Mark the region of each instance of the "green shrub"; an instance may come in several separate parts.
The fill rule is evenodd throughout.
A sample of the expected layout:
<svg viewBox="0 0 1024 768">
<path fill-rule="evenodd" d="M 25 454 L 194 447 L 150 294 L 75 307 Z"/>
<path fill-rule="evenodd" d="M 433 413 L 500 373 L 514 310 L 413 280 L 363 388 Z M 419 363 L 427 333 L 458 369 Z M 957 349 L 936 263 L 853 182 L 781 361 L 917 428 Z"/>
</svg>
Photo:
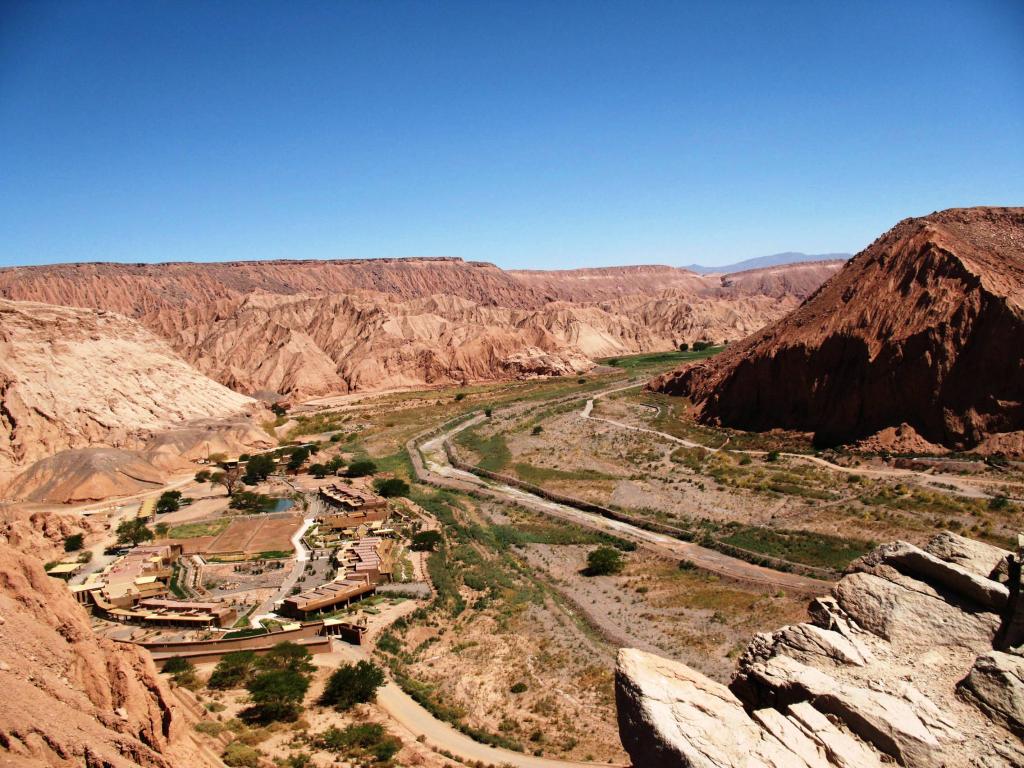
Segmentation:
<svg viewBox="0 0 1024 768">
<path fill-rule="evenodd" d="M 346 475 L 352 478 L 373 475 L 377 470 L 376 464 L 370 460 L 359 460 L 351 463 L 347 470 Z"/>
<path fill-rule="evenodd" d="M 384 682 L 384 671 L 371 662 L 361 661 L 356 664 L 341 666 L 332 673 L 319 702 L 325 706 L 331 706 L 340 711 L 344 711 L 359 703 L 366 703 L 375 699 L 377 690 Z"/>
<path fill-rule="evenodd" d="M 84 545 L 84 534 L 80 533 L 67 536 L 64 540 L 63 544 L 65 552 L 75 552 L 81 550 Z"/>
<path fill-rule="evenodd" d="M 514 694 L 520 694 L 525 692 L 529 689 L 526 683 L 520 681 L 512 685 L 509 691 Z"/>
<path fill-rule="evenodd" d="M 531 429 L 531 434 L 535 436 L 540 435 L 543 431 L 543 427 L 540 425 L 536 425 Z"/>
<path fill-rule="evenodd" d="M 374 481 L 373 486 L 376 493 L 383 497 L 388 498 L 408 496 L 410 490 L 410 486 L 406 481 L 399 478 L 380 478 Z"/>
<path fill-rule="evenodd" d="M 619 550 L 611 546 L 603 545 L 593 550 L 588 554 L 585 575 L 591 576 L 616 574 L 621 571 L 623 566 L 623 557 Z"/>
<path fill-rule="evenodd" d="M 261 753 L 254 747 L 236 742 L 232 742 L 225 749 L 221 756 L 224 763 L 232 768 L 259 768 L 261 761 Z"/>
</svg>

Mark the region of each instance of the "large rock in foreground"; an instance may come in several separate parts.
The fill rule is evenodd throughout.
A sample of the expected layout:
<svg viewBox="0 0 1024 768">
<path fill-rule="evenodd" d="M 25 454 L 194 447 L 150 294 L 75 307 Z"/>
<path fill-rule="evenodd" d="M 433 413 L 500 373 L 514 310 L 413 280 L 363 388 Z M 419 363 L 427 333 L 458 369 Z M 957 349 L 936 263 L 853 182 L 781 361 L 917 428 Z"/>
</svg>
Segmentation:
<svg viewBox="0 0 1024 768">
<path fill-rule="evenodd" d="M 702 420 L 747 430 L 790 429 L 814 433 L 821 444 L 848 443 L 869 438 L 875 449 L 930 443 L 951 448 L 1024 453 L 1024 261 L 1024 208 L 974 208 L 950 210 L 901 222 L 858 255 L 791 314 L 708 361 L 666 375 L 652 382 L 653 389 L 692 398 Z"/>
<path fill-rule="evenodd" d="M 900 541 L 884 546 L 855 563 L 829 596 L 814 600 L 810 612 L 813 621 L 757 636 L 749 646 L 728 689 L 680 663 L 628 648 L 620 651 L 615 681 L 621 738 L 636 767 L 721 768 L 856 768 L 894 763 L 912 768 L 971 768 L 1024 765 L 1024 751 L 1018 738 L 1024 726 L 1024 657 L 1019 649 L 991 650 L 1000 630 L 1019 610 L 1019 570 L 1006 551 L 943 532 L 922 549 Z M 1018 575 L 1008 585 L 1006 573 Z"/>
</svg>

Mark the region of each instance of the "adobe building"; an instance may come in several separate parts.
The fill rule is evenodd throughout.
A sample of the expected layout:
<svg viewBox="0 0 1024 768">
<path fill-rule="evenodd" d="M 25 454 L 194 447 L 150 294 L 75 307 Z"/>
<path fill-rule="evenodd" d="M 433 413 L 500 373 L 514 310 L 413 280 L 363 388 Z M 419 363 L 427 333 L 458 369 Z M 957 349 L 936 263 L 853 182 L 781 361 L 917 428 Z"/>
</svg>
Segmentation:
<svg viewBox="0 0 1024 768">
<path fill-rule="evenodd" d="M 373 523 L 382 523 L 389 518 L 389 511 L 386 499 L 369 491 L 346 484 L 331 484 L 320 488 L 319 497 L 324 503 L 325 512 L 318 517 L 321 529 L 328 533 L 355 529 Z"/>
<path fill-rule="evenodd" d="M 83 583 L 69 587 L 78 602 L 95 610 L 110 621 L 138 623 L 153 626 L 172 626 L 202 628 L 231 626 L 237 617 L 235 609 L 230 604 L 215 602 L 197 602 L 177 600 L 170 597 L 170 581 L 173 574 L 173 564 L 182 551 L 179 545 L 136 546 L 106 567 L 102 572 L 90 574 Z"/>
<path fill-rule="evenodd" d="M 346 607 L 352 603 L 375 593 L 377 584 L 391 580 L 394 560 L 394 542 L 388 539 L 370 536 L 356 541 L 348 542 L 336 552 L 340 572 L 345 573 L 342 578 L 304 591 L 285 599 L 282 604 L 281 612 L 294 618 L 305 619 Z"/>
</svg>

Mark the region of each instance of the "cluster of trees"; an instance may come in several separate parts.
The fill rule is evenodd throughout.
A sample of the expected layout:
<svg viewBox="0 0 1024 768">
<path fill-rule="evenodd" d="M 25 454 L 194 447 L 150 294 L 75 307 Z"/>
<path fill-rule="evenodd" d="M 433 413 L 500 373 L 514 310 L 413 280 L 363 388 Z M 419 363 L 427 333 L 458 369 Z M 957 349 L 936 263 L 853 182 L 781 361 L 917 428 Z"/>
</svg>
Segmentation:
<svg viewBox="0 0 1024 768">
<path fill-rule="evenodd" d="M 697 352 L 706 350 L 714 346 L 713 342 L 701 340 L 693 342 L 692 349 Z M 679 344 L 678 351 L 685 352 L 690 350 L 690 344 L 684 342 Z"/>
<path fill-rule="evenodd" d="M 385 498 L 390 498 L 409 495 L 410 487 L 406 481 L 399 478 L 379 478 L 374 481 L 373 486 L 376 493 Z"/>
<path fill-rule="evenodd" d="M 305 647 L 289 642 L 277 644 L 261 657 L 250 651 L 241 651 L 225 654 L 218 663 L 207 683 L 208 688 L 219 690 L 245 687 L 249 694 L 249 706 L 240 713 L 240 717 L 247 722 L 262 724 L 280 721 L 290 722 L 296 720 L 302 711 L 302 703 L 308 690 L 314 669 L 310 653 Z"/>
</svg>

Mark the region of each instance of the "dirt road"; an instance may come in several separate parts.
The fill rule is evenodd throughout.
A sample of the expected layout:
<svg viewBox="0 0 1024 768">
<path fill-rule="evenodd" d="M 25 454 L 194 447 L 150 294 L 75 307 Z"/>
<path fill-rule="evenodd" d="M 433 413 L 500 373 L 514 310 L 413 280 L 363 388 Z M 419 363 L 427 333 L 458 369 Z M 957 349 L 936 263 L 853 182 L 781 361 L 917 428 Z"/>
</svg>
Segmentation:
<svg viewBox="0 0 1024 768">
<path fill-rule="evenodd" d="M 422 738 L 425 743 L 435 749 L 447 751 L 467 763 L 479 762 L 492 765 L 512 766 L 516 768 L 593 768 L 603 764 L 559 760 L 534 756 L 505 749 L 493 747 L 475 741 L 447 723 L 437 719 L 408 695 L 394 681 L 389 681 L 377 691 L 377 703 L 395 723 L 400 734 L 412 740 Z M 371 658 L 365 649 L 335 640 L 332 653 L 315 655 L 314 660 L 315 665 L 333 668 L 345 663 L 350 663 Z"/>
<path fill-rule="evenodd" d="M 457 490 L 483 493 L 501 501 L 514 503 L 533 510 L 628 539 L 659 553 L 674 558 L 688 560 L 698 567 L 722 576 L 749 583 L 813 594 L 824 594 L 832 587 L 830 582 L 758 566 L 695 544 L 551 501 L 514 487 L 482 478 L 454 467 L 450 464 L 443 448 L 445 440 L 485 418 L 479 415 L 421 444 L 418 451 L 410 448 L 410 456 L 421 480 Z M 426 460 L 420 461 L 420 451 Z"/>
<path fill-rule="evenodd" d="M 848 467 L 836 464 L 818 456 L 780 451 L 778 456 L 814 464 L 842 474 L 913 481 L 928 488 L 937 489 L 943 485 L 954 488 L 957 494 L 973 498 L 990 498 L 991 494 L 977 487 L 998 482 L 986 479 L 967 480 L 960 476 L 933 473 L 906 469 L 884 468 Z M 643 385 L 634 385 L 600 393 L 587 401 L 579 414 L 581 418 L 603 423 L 622 429 L 653 435 L 661 439 L 691 448 L 699 448 L 714 453 L 725 449 L 724 445 L 720 447 L 711 447 L 663 432 L 593 415 L 595 401 L 608 395 Z M 762 450 L 749 450 L 729 449 L 730 453 L 764 456 L 767 452 Z M 648 410 L 651 406 L 636 404 Z"/>
</svg>

